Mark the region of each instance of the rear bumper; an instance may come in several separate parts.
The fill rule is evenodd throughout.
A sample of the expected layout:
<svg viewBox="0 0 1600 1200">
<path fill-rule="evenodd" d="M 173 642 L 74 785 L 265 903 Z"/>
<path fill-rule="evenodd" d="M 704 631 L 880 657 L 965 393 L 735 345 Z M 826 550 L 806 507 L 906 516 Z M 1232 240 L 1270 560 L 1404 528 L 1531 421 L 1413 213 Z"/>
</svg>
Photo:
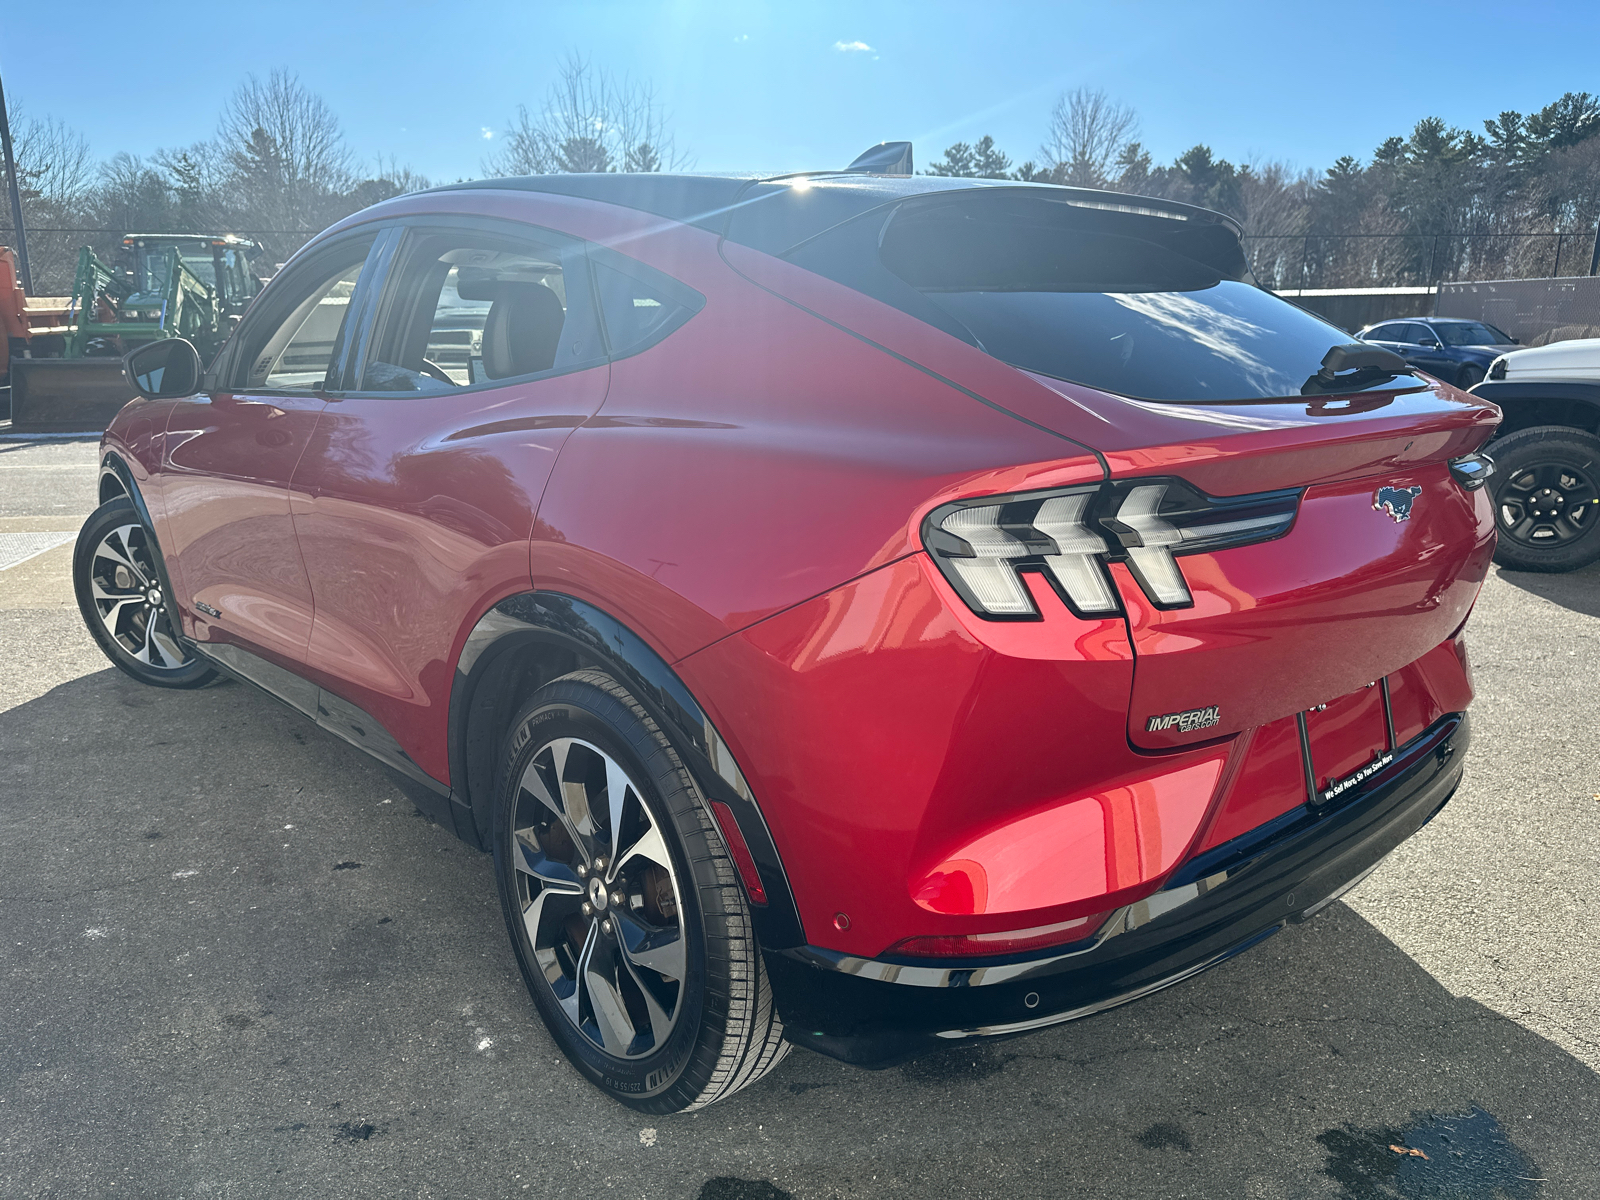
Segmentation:
<svg viewBox="0 0 1600 1200">
<path fill-rule="evenodd" d="M 1028 958 L 985 960 L 860 959 L 813 947 L 766 952 L 766 962 L 789 1040 L 858 1066 L 883 1067 L 957 1039 L 1012 1035 L 1087 1016 L 1182 981 L 1254 945 L 1290 922 L 1306 919 L 1353 885 L 1442 808 L 1460 782 L 1471 730 L 1466 714 L 1450 714 L 1397 751 L 1391 764 L 1346 798 L 1316 810 L 1304 806 L 1181 865 L 1162 891 L 1115 913 L 1092 939 Z"/>
</svg>

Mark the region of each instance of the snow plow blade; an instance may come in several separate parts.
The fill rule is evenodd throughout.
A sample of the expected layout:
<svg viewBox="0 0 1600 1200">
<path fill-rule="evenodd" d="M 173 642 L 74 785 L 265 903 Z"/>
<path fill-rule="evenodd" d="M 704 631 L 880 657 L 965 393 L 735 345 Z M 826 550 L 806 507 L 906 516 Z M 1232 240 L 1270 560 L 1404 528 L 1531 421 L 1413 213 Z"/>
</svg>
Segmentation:
<svg viewBox="0 0 1600 1200">
<path fill-rule="evenodd" d="M 89 359 L 13 359 L 10 363 L 13 432 L 102 432 L 122 406 L 137 394 L 122 373 L 120 358 L 97 358 Z"/>
</svg>

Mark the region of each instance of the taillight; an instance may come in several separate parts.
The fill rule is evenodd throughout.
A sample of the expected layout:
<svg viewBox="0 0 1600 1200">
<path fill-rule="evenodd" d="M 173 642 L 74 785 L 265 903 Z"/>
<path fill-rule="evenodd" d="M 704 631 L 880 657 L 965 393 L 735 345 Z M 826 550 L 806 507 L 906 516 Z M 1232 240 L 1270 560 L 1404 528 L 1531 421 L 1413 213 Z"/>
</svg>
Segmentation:
<svg viewBox="0 0 1600 1200">
<path fill-rule="evenodd" d="M 1103 485 L 989 497 L 942 506 L 930 514 L 924 526 L 924 543 L 952 586 L 978 615 L 995 620 L 1041 619 L 1019 574 L 1031 569 L 1044 575 L 1076 615 L 1088 617 L 1118 613 L 1121 608 L 1105 567 L 1108 561 L 1124 561 L 1151 602 L 1160 608 L 1184 608 L 1194 603 L 1176 558 L 1277 538 L 1291 528 L 1301 493 L 1299 489 L 1224 498 L 1209 497 L 1176 478 L 1150 478 Z"/>
</svg>

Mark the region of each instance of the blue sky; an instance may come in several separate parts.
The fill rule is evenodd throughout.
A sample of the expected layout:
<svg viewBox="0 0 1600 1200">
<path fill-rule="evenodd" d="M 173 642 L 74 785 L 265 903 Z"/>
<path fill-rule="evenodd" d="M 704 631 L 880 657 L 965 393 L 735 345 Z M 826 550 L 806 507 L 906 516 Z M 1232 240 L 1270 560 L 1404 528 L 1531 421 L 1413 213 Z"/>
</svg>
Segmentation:
<svg viewBox="0 0 1600 1200">
<path fill-rule="evenodd" d="M 1431 114 L 1474 129 L 1503 109 L 1534 110 L 1568 90 L 1600 92 L 1600 5 L 1594 2 L 1389 4 L 1259 3 L 943 3 L 680 0 L 660 3 L 431 3 L 361 0 L 245 2 L 50 5 L 7 0 L 0 30 L 0 67 L 8 98 L 34 114 L 52 113 L 84 132 L 97 156 L 182 145 L 212 134 L 221 104 L 245 72 L 290 66 L 339 113 L 352 148 L 363 156 L 393 155 L 439 181 L 481 174 L 480 161 L 519 103 L 537 107 L 564 52 L 577 51 L 617 73 L 653 81 L 698 171 L 836 168 L 879 140 L 911 138 L 920 169 L 949 143 L 991 133 L 1016 162 L 1036 155 L 1054 98 L 1065 88 L 1098 87 L 1139 113 L 1142 139 L 1159 163 L 1202 141 L 1228 159 L 1280 158 L 1302 167 L 1323 167 L 1344 152 L 1366 157 L 1380 140 Z"/>
</svg>

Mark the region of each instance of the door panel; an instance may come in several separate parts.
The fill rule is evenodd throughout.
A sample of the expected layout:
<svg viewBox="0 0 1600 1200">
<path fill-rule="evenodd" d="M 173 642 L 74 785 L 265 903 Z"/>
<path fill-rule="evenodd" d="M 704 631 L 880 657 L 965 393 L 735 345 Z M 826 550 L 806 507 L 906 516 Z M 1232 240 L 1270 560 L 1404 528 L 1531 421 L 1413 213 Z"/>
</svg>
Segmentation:
<svg viewBox="0 0 1600 1200">
<path fill-rule="evenodd" d="M 294 486 L 294 523 L 317 604 L 307 659 L 312 678 L 380 720 L 409 756 L 439 781 L 448 778 L 443 732 L 457 641 L 496 600 L 531 587 L 528 548 L 540 495 L 563 442 L 604 400 L 609 370 L 603 366 L 546 380 L 428 400 L 348 397 L 331 404 L 319 423 Z"/>
<path fill-rule="evenodd" d="M 531 587 L 529 545 L 543 489 L 565 439 L 604 403 L 609 378 L 581 244 L 523 226 L 511 232 L 472 226 L 410 230 L 394 251 L 371 328 L 346 376 L 357 389 L 329 400 L 293 482 L 293 520 L 316 604 L 307 657 L 309 673 L 329 692 L 380 721 L 407 758 L 438 781 L 447 781 L 446 724 L 453 666 L 460 642 L 490 604 Z"/>
<path fill-rule="evenodd" d="M 313 597 L 292 525 L 289 489 L 297 465 L 327 401 L 320 391 L 340 360 L 360 277 L 375 238 L 367 236 L 334 243 L 293 267 L 269 288 L 215 368 L 214 389 L 174 403 L 167 427 L 162 485 L 168 554 L 185 634 L 202 643 L 233 643 L 286 663 L 300 663 L 312 630 Z"/>
<path fill-rule="evenodd" d="M 325 401 L 318 396 L 256 396 L 223 392 L 197 395 L 174 405 L 167 438 L 168 456 L 162 480 L 167 529 L 167 555 L 176 567 L 174 580 L 185 633 L 199 641 L 238 642 L 278 656 L 299 660 L 310 634 L 312 597 L 291 526 L 288 489 L 292 475 Z"/>
</svg>

